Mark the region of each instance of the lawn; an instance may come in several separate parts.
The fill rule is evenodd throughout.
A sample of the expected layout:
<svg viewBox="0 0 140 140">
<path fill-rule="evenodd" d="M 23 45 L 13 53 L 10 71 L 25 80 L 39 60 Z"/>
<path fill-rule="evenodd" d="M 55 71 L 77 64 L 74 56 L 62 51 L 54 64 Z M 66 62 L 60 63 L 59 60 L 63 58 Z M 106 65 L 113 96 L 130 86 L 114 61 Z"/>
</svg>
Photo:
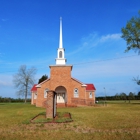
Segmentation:
<svg viewBox="0 0 140 140">
<path fill-rule="evenodd" d="M 57 140 L 89 140 L 93 139 L 98 140 L 139 140 L 140 136 L 140 101 L 134 101 L 130 103 L 119 102 L 115 101 L 116 102 L 107 102 L 107 106 L 103 106 L 101 103 L 96 106 L 83 107 L 71 108 L 58 108 L 57 111 L 60 112 L 70 112 L 72 116 L 73 122 L 67 123 L 37 123 L 33 124 L 28 121 L 38 114 L 46 110 L 43 108 L 38 108 L 29 104 L 19 103 L 0 103 L 0 140 Z"/>
</svg>

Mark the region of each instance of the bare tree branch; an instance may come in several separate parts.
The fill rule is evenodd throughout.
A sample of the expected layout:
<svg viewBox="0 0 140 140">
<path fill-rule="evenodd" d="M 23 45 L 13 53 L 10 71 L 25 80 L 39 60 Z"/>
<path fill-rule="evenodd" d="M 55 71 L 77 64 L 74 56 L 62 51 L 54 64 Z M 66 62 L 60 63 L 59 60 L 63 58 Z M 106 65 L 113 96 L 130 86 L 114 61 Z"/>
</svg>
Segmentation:
<svg viewBox="0 0 140 140">
<path fill-rule="evenodd" d="M 139 86 L 140 84 L 139 76 L 138 76 L 135 78 L 134 76 L 132 80 L 138 84 Z"/>
<path fill-rule="evenodd" d="M 27 96 L 31 94 L 30 93 L 31 86 L 33 86 L 35 79 L 34 77 L 36 73 L 36 68 L 33 67 L 29 69 L 26 68 L 26 65 L 22 65 L 22 67 L 21 65 L 18 71 L 13 77 L 13 82 L 15 86 L 15 88 L 16 88 L 18 89 L 17 94 L 19 97 L 20 95 L 25 97 L 25 102 L 26 104 Z"/>
</svg>

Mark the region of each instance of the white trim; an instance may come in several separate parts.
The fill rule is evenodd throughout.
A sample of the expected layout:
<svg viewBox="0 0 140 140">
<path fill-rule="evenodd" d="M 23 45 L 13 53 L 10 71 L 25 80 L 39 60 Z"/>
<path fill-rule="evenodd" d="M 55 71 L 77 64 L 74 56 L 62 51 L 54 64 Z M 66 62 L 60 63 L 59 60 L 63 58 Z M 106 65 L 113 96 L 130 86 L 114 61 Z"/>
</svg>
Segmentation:
<svg viewBox="0 0 140 140">
<path fill-rule="evenodd" d="M 47 94 L 49 90 L 47 87 L 44 91 L 44 98 L 47 98 Z"/>
<path fill-rule="evenodd" d="M 89 92 L 89 97 L 90 99 L 93 98 L 93 93 L 91 92 Z"/>
<path fill-rule="evenodd" d="M 79 98 L 79 92 L 78 88 L 75 88 L 74 90 L 74 98 Z M 75 92 L 76 89 L 78 91 Z M 76 96 L 75 97 L 75 95 L 76 95 Z"/>
<path fill-rule="evenodd" d="M 69 66 L 73 67 L 73 65 L 51 65 L 48 67 L 62 67 L 60 66 L 65 67 L 69 67 Z"/>
<path fill-rule="evenodd" d="M 42 86 L 40 84 L 35 87 L 38 88 Z"/>
<path fill-rule="evenodd" d="M 34 87 L 39 88 L 40 88 L 42 84 L 50 80 L 50 78 L 47 79 Z"/>
<path fill-rule="evenodd" d="M 35 91 L 33 95 L 35 100 L 36 98 L 37 100 L 37 93 Z"/>
<path fill-rule="evenodd" d="M 85 84 L 78 80 L 72 77 L 70 78 L 72 79 L 79 83 L 83 85 L 85 85 Z"/>
<path fill-rule="evenodd" d="M 87 87 L 87 85 L 83 84 L 82 87 Z"/>
</svg>

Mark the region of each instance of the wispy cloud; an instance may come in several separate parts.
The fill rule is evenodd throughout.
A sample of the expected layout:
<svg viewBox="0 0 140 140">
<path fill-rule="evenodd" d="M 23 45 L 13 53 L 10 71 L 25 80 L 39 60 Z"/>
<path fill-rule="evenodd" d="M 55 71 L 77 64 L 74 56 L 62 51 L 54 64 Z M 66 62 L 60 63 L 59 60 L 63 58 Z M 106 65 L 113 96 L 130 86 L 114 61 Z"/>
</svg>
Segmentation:
<svg viewBox="0 0 140 140">
<path fill-rule="evenodd" d="M 102 36 L 101 35 L 100 42 L 103 42 L 113 40 L 119 40 L 121 35 L 122 34 L 116 33 L 118 34 L 110 34 Z"/>
<path fill-rule="evenodd" d="M 0 75 L 0 87 L 3 86 L 12 86 L 13 85 L 12 80 L 12 75 L 6 75 L 8 74 L 4 75 Z"/>
<path fill-rule="evenodd" d="M 0 57 L 3 57 L 4 55 L 5 54 L 0 52 Z"/>
<path fill-rule="evenodd" d="M 74 65 L 73 68 L 72 75 L 83 82 L 87 83 L 91 83 L 95 84 L 97 91 L 96 90 L 96 95 L 103 95 L 104 93 L 103 87 L 106 87 L 107 91 L 107 95 L 114 95 L 117 93 L 126 92 L 124 93 L 129 93 L 130 91 L 135 92 L 137 93 L 140 89 L 132 80 L 132 78 L 137 76 L 138 75 L 139 75 L 140 70 L 140 66 L 138 65 L 136 65 L 140 63 L 140 56 L 138 55 L 130 57 L 125 57 L 121 59 L 113 59 L 111 60 L 101 61 L 93 63 L 87 63 L 80 65 Z M 114 90 L 111 89 L 113 88 Z"/>
<path fill-rule="evenodd" d="M 137 66 L 135 65 L 140 63 L 140 56 L 136 56 L 138 55 L 130 57 L 126 57 L 119 59 L 114 59 L 110 60 L 102 61 L 91 63 L 84 64 L 77 66 L 73 66 L 75 67 L 73 71 L 74 75 L 79 77 L 82 76 L 83 78 L 83 71 L 87 72 L 86 73 L 85 76 L 88 77 L 94 77 L 92 78 L 99 77 L 108 77 L 129 76 L 138 75 L 140 70 L 140 66 L 138 64 Z"/>
<path fill-rule="evenodd" d="M 4 20 L 4 18 L 2 19 L 0 20 L 4 22 L 10 20 L 5 18 Z"/>
<path fill-rule="evenodd" d="M 90 48 L 96 47 L 102 45 L 102 44 L 107 42 L 109 46 L 109 43 L 112 43 L 114 40 L 114 43 L 117 39 L 117 41 L 121 40 L 121 36 L 120 38 L 121 34 L 120 33 L 110 34 L 100 36 L 98 33 L 95 33 L 91 34 L 87 35 L 89 36 L 84 37 L 81 39 L 81 43 L 80 43 L 79 47 L 76 47 L 78 48 L 69 53 L 67 53 L 67 55 L 71 55 L 81 52 L 86 49 L 87 50 L 92 49 Z"/>
</svg>

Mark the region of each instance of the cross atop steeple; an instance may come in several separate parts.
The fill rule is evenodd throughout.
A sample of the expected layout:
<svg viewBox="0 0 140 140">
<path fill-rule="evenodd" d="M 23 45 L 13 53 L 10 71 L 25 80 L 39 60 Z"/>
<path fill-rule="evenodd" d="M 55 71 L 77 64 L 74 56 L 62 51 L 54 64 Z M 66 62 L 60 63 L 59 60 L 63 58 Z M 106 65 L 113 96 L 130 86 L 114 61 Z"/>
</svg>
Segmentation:
<svg viewBox="0 0 140 140">
<path fill-rule="evenodd" d="M 62 33 L 62 17 L 60 17 L 60 34 L 59 43 L 59 47 L 57 51 L 56 65 L 65 65 L 66 64 L 66 60 L 64 56 L 64 51 L 65 51 L 63 47 Z"/>
</svg>

